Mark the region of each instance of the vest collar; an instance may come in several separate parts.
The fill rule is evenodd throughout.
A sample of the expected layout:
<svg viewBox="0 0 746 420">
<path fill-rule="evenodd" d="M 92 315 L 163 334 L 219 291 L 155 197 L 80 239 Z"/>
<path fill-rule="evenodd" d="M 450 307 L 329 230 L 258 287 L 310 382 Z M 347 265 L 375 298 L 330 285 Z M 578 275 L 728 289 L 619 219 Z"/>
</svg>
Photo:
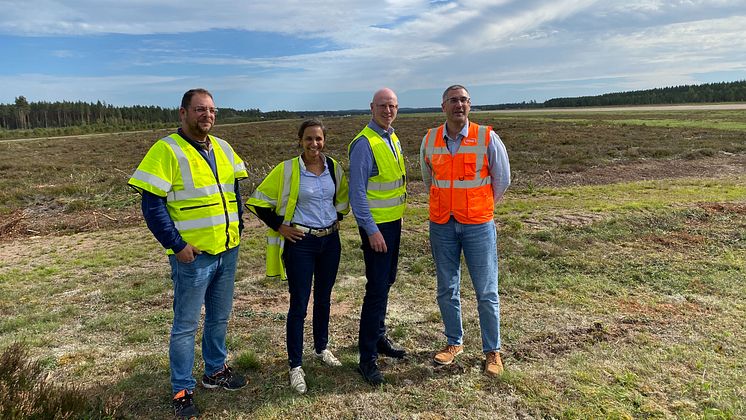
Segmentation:
<svg viewBox="0 0 746 420">
<path fill-rule="evenodd" d="M 179 136 L 180 136 L 196 149 L 199 151 L 210 151 L 212 148 L 211 143 L 211 139 L 209 135 L 205 142 L 199 142 L 194 140 L 187 136 L 181 128 L 178 128 L 177 132 Z M 202 146 L 206 143 L 207 145 L 207 150 Z"/>
<path fill-rule="evenodd" d="M 382 137 L 385 135 L 391 136 L 394 132 L 395 131 L 393 127 L 390 127 L 388 130 L 384 129 L 377 124 L 372 118 L 367 126 L 377 133 Z"/>
<path fill-rule="evenodd" d="M 470 124 L 471 124 L 467 118 L 467 122 L 458 134 L 456 138 L 450 138 L 448 134 L 447 126 L 447 122 L 444 123 L 443 135 L 446 140 L 456 141 L 460 141 L 463 138 L 467 137 L 468 135 Z"/>
</svg>

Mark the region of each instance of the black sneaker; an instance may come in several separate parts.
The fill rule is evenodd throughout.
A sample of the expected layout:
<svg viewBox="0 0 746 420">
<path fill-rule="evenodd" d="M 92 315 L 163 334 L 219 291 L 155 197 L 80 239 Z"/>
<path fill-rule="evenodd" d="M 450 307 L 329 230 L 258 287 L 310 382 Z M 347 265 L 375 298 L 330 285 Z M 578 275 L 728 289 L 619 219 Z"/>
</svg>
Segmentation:
<svg viewBox="0 0 746 420">
<path fill-rule="evenodd" d="M 403 359 L 406 355 L 406 351 L 402 348 L 393 343 L 388 337 L 384 335 L 377 344 L 377 350 L 379 354 L 393 358 L 399 359 Z"/>
<path fill-rule="evenodd" d="M 232 369 L 225 364 L 221 371 L 218 372 L 211 376 L 203 375 L 202 380 L 202 384 L 205 388 L 212 389 L 220 387 L 230 391 L 238 390 L 246 385 L 246 381 L 245 377 L 233 373 Z"/>
<path fill-rule="evenodd" d="M 372 385 L 377 386 L 386 382 L 383 375 L 380 371 L 375 360 L 370 362 L 360 362 L 358 368 L 359 373 L 360 373 L 365 381 Z"/>
<path fill-rule="evenodd" d="M 185 389 L 179 392 L 173 397 L 172 404 L 174 411 L 174 415 L 178 418 L 189 418 L 196 417 L 200 414 L 193 402 L 193 392 Z"/>
</svg>

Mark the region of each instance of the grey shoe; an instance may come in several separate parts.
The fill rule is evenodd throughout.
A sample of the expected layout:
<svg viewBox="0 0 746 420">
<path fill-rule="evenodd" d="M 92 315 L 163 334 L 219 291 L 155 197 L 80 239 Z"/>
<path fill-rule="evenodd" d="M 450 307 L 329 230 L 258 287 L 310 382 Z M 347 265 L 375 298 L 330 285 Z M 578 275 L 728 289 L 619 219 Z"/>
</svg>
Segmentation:
<svg viewBox="0 0 746 420">
<path fill-rule="evenodd" d="M 301 366 L 289 369 L 290 384 L 291 388 L 300 394 L 304 394 L 307 390 L 306 383 L 304 378 L 305 374 Z"/>
<path fill-rule="evenodd" d="M 315 357 L 319 360 L 325 365 L 329 366 L 336 367 L 342 366 L 342 364 L 333 354 L 329 349 L 325 349 L 320 353 L 315 353 Z"/>
</svg>

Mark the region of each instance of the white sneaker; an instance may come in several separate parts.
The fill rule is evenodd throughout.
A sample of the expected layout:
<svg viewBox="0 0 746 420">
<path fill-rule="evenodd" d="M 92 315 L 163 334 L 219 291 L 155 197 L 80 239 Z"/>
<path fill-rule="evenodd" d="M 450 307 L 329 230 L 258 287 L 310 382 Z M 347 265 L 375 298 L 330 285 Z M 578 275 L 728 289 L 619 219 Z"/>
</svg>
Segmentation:
<svg viewBox="0 0 746 420">
<path fill-rule="evenodd" d="M 301 366 L 289 369 L 290 383 L 291 388 L 300 394 L 304 394 L 307 389 L 304 377 L 305 374 Z"/>
<path fill-rule="evenodd" d="M 334 356 L 330 350 L 325 349 L 320 353 L 315 353 L 316 358 L 326 365 L 336 367 L 342 366 L 342 363 Z"/>
</svg>

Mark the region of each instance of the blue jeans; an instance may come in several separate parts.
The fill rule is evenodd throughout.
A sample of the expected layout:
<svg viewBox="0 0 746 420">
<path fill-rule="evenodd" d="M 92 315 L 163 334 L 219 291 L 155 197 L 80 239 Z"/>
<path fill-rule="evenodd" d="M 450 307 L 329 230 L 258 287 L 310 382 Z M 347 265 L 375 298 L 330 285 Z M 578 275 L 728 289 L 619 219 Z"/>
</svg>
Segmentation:
<svg viewBox="0 0 746 420">
<path fill-rule="evenodd" d="M 463 345 L 463 337 L 460 294 L 461 252 L 463 252 L 476 295 L 482 341 L 482 351 L 488 352 L 500 349 L 500 325 L 498 283 L 498 267 L 495 224 L 493 220 L 482 224 L 462 224 L 451 217 L 447 223 L 441 225 L 430 221 L 430 241 L 437 274 L 437 299 L 444 325 L 448 345 Z"/>
<path fill-rule="evenodd" d="M 386 330 L 385 321 L 389 291 L 396 279 L 401 233 L 401 219 L 395 221 L 383 223 L 377 225 L 386 243 L 387 249 L 386 253 L 376 252 L 371 248 L 368 236 L 364 229 L 359 228 L 365 265 L 366 281 L 366 291 L 363 301 L 361 313 L 359 333 L 359 343 L 360 363 L 366 363 L 377 360 L 377 343 L 384 335 Z"/>
<path fill-rule="evenodd" d="M 341 248 L 339 231 L 323 237 L 306 234 L 303 239 L 294 243 L 286 241 L 284 246 L 283 259 L 286 269 L 290 300 L 286 326 L 286 337 L 288 358 L 290 369 L 302 365 L 304 323 L 313 280 L 313 330 L 314 348 L 317 354 L 327 348 L 328 340 L 328 329 L 332 288 L 335 282 L 341 255 Z"/>
<path fill-rule="evenodd" d="M 211 375 L 222 370 L 227 354 L 225 341 L 228 321 L 232 308 L 235 272 L 239 251 L 239 246 L 216 255 L 198 254 L 192 263 L 180 263 L 173 254 L 168 256 L 172 271 L 172 279 L 174 287 L 174 299 L 173 304 L 174 318 L 170 337 L 169 356 L 172 390 L 174 394 L 183 389 L 195 389 L 196 381 L 192 374 L 194 364 L 195 338 L 203 303 L 205 307 L 205 317 L 202 341 L 202 352 L 206 374 Z"/>
</svg>

